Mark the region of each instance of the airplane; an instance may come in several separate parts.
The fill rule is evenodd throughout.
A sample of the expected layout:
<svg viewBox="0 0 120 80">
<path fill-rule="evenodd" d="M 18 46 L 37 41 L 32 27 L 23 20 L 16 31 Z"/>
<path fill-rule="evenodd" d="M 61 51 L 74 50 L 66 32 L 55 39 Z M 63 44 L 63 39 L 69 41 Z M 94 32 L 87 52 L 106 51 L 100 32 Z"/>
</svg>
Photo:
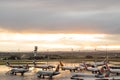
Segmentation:
<svg viewBox="0 0 120 80">
<path fill-rule="evenodd" d="M 96 66 L 102 66 L 106 64 L 104 63 L 109 63 L 108 59 L 108 55 L 104 60 L 100 62 L 96 62 L 95 60 L 94 65 Z"/>
<path fill-rule="evenodd" d="M 112 69 L 120 69 L 120 66 L 108 66 Z"/>
<path fill-rule="evenodd" d="M 74 73 L 77 69 L 78 71 L 78 67 L 72 66 L 63 66 L 65 65 L 61 62 L 63 61 L 60 61 L 60 65 L 62 70 L 69 70 L 71 73 L 73 71 Z"/>
<path fill-rule="evenodd" d="M 7 66 L 11 68 L 24 68 L 26 66 L 24 65 L 14 65 L 10 64 L 7 60 L 6 65 Z M 32 67 L 34 66 L 29 66 L 28 64 L 28 67 Z"/>
<path fill-rule="evenodd" d="M 86 62 L 86 65 L 89 67 L 95 67 L 95 64 Z M 84 67 L 84 64 L 82 63 L 79 65 Z"/>
<path fill-rule="evenodd" d="M 86 65 L 89 67 L 93 67 L 102 66 L 104 65 L 106 61 L 102 61 L 100 62 L 87 63 L 86 61 Z M 84 66 L 84 64 L 82 63 L 79 65 Z"/>
<path fill-rule="evenodd" d="M 114 74 L 119 75 L 120 73 L 120 68 L 115 68 L 117 69 L 113 68 L 110 68 L 106 62 L 105 66 L 106 64 L 106 68 L 109 72 L 110 70 L 110 73 L 116 73 Z"/>
<path fill-rule="evenodd" d="M 108 61 L 108 57 L 106 57 L 103 61 L 99 62 L 96 62 L 96 61 L 92 63 L 87 63 L 86 61 L 86 65 L 89 67 L 94 67 L 106 65 L 104 64 L 110 62 Z M 81 65 L 82 66 L 84 66 L 83 62 Z"/>
<path fill-rule="evenodd" d="M 114 69 L 120 69 L 120 66 L 109 66 L 109 68 Z M 106 69 L 106 66 L 104 66 L 102 67 Z"/>
<path fill-rule="evenodd" d="M 49 79 L 52 79 L 53 76 L 60 74 L 59 70 L 59 66 L 58 64 L 55 71 L 48 71 L 42 70 L 41 72 L 41 70 L 36 73 L 37 75 L 37 77 L 41 78 L 43 75 L 43 79 L 45 76 L 49 76 Z"/>
<path fill-rule="evenodd" d="M 86 70 L 88 71 L 92 71 L 93 74 L 98 72 L 101 71 L 103 72 L 103 70 L 104 72 L 103 67 L 101 69 L 94 67 L 87 67 L 86 63 L 85 62 L 83 63 Z"/>
<path fill-rule="evenodd" d="M 17 73 L 21 73 L 21 76 L 23 76 L 25 72 L 28 72 L 29 70 L 29 68 L 28 63 L 25 67 L 21 68 L 13 68 L 10 70 L 10 74 L 12 74 L 16 75 Z"/>
<path fill-rule="evenodd" d="M 83 73 L 77 72 L 79 73 L 73 73 L 71 79 L 75 79 L 78 80 L 80 78 L 78 77 L 83 77 L 88 78 L 86 77 L 91 78 L 93 78 L 91 77 L 96 78 L 100 78 L 109 77 L 110 73 L 108 70 L 104 76 L 103 73 L 100 71 L 99 70 L 97 74 L 93 74 Z"/>
<path fill-rule="evenodd" d="M 38 65 L 34 62 L 36 61 L 33 61 L 34 67 L 37 68 L 42 68 L 43 70 L 52 69 L 50 68 L 55 68 L 55 66 L 53 65 L 43 64 L 45 65 Z"/>
</svg>

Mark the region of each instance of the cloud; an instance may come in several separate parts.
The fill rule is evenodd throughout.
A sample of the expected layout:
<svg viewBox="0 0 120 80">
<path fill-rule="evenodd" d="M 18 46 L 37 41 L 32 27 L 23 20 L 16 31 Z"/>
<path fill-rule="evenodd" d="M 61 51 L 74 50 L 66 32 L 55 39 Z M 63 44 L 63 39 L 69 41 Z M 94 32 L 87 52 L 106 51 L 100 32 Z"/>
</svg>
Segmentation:
<svg viewBox="0 0 120 80">
<path fill-rule="evenodd" d="M 120 4 L 119 6 L 120 1 L 118 0 L 94 0 L 19 0 L 21 1 L 15 0 L 6 0 L 2 1 L 2 0 L 0 2 L 0 28 L 8 30 L 15 32 L 28 32 L 33 33 L 31 32 L 40 33 L 98 33 L 119 34 L 120 32 L 120 22 L 119 24 L 120 18 Z"/>
</svg>

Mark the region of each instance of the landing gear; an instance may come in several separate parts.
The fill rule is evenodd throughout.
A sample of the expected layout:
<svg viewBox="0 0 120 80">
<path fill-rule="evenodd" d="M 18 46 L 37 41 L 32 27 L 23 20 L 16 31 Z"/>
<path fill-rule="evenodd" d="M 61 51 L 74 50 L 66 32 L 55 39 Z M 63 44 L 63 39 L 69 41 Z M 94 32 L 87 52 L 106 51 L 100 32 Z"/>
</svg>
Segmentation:
<svg viewBox="0 0 120 80">
<path fill-rule="evenodd" d="M 97 74 L 97 71 L 92 71 L 92 74 Z"/>
<path fill-rule="evenodd" d="M 94 71 L 92 71 L 92 74 L 94 74 Z"/>
<path fill-rule="evenodd" d="M 41 78 L 43 78 L 44 80 L 45 76 L 43 75 L 39 75 L 36 77 Z"/>
<path fill-rule="evenodd" d="M 43 74 L 43 80 L 45 78 Z"/>
<path fill-rule="evenodd" d="M 116 73 L 117 77 L 119 74 L 120 73 Z"/>
<path fill-rule="evenodd" d="M 49 79 L 52 79 L 52 76 L 50 76 Z"/>
<path fill-rule="evenodd" d="M 62 68 L 63 72 L 64 71 L 66 70 Z"/>
<path fill-rule="evenodd" d="M 41 78 L 41 75 L 36 76 L 39 78 Z"/>
<path fill-rule="evenodd" d="M 75 70 L 72 71 L 75 72 Z"/>
<path fill-rule="evenodd" d="M 24 74 L 24 72 L 22 72 L 21 75 L 22 77 Z"/>
<path fill-rule="evenodd" d="M 97 71 L 95 71 L 95 74 L 97 74 Z"/>
<path fill-rule="evenodd" d="M 75 72 L 75 71 L 70 69 L 70 72 Z"/>
<path fill-rule="evenodd" d="M 70 72 L 75 72 L 77 70 L 73 69 L 74 70 L 71 69 L 70 68 Z"/>
</svg>

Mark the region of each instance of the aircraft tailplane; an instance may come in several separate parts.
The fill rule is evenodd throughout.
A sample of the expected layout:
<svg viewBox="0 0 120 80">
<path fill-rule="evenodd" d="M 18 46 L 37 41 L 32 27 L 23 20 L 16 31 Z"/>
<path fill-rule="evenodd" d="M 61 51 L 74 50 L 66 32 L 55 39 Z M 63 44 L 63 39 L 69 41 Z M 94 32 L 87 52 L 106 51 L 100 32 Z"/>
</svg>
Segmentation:
<svg viewBox="0 0 120 80">
<path fill-rule="evenodd" d="M 26 69 L 29 69 L 29 65 L 27 63 L 26 65 Z"/>
<path fill-rule="evenodd" d="M 100 70 L 101 73 L 104 73 L 104 69 L 103 66 Z"/>
<path fill-rule="evenodd" d="M 60 62 L 60 66 L 64 66 L 61 60 Z"/>
<path fill-rule="evenodd" d="M 59 72 L 59 63 L 56 68 L 55 72 Z"/>
<path fill-rule="evenodd" d="M 85 69 L 87 69 L 87 66 L 85 62 L 83 62 Z"/>
<path fill-rule="evenodd" d="M 110 69 L 107 63 L 105 63 L 107 70 L 111 71 L 110 70 Z"/>
<path fill-rule="evenodd" d="M 34 62 L 36 61 L 33 61 L 34 66 L 38 65 Z"/>
<path fill-rule="evenodd" d="M 7 61 L 6 64 L 8 66 L 12 65 Z"/>
</svg>

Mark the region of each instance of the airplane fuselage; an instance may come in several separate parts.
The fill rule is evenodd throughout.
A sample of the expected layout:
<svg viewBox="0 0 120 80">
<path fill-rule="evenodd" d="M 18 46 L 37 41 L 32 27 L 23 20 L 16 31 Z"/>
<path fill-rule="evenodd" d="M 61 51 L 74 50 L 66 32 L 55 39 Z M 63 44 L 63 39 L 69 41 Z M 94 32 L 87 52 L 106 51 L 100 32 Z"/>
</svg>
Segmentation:
<svg viewBox="0 0 120 80">
<path fill-rule="evenodd" d="M 46 65 L 36 65 L 33 67 L 38 68 L 42 68 L 43 70 L 46 69 L 44 70 L 50 69 L 55 67 L 56 66 Z"/>
<path fill-rule="evenodd" d="M 62 66 L 61 69 L 64 70 L 70 70 L 70 72 L 72 71 L 76 72 L 74 71 L 77 70 L 77 67 L 69 66 Z"/>
<path fill-rule="evenodd" d="M 16 73 L 21 73 L 21 75 L 24 75 L 24 73 L 29 71 L 29 69 L 19 68 L 14 68 L 10 70 L 11 75 L 12 74 L 15 74 L 16 76 Z"/>
<path fill-rule="evenodd" d="M 110 69 L 111 74 L 112 73 L 116 73 L 118 76 L 120 73 L 120 69 Z"/>
<path fill-rule="evenodd" d="M 105 77 L 102 75 L 94 74 L 90 74 L 80 73 L 76 73 L 70 78 L 74 79 L 72 78 L 81 77 L 92 77 L 101 78 Z"/>
<path fill-rule="evenodd" d="M 51 79 L 53 75 L 54 76 L 60 74 L 60 72 L 50 71 L 39 71 L 38 70 L 37 75 L 40 79 L 43 75 L 43 79 L 45 75 L 46 76 L 49 76 Z"/>
</svg>

